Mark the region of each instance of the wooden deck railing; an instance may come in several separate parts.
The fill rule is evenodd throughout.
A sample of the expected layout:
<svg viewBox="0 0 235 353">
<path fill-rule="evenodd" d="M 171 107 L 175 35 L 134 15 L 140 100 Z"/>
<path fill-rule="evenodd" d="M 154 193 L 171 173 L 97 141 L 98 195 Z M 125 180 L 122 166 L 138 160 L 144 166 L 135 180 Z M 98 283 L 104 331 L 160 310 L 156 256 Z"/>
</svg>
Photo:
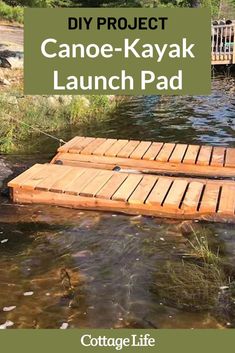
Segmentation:
<svg viewBox="0 0 235 353">
<path fill-rule="evenodd" d="M 232 24 L 228 25 L 213 25 L 212 27 L 211 44 L 211 55 L 212 65 L 220 65 L 235 64 L 235 45 L 234 40 L 235 28 L 235 24 Z"/>
</svg>

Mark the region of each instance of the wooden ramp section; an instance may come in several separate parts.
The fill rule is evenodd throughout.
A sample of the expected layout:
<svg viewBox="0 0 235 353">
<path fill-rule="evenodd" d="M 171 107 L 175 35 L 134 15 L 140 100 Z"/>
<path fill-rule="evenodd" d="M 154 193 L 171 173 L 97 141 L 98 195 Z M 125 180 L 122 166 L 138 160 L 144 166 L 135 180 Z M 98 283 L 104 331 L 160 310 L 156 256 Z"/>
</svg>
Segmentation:
<svg viewBox="0 0 235 353">
<path fill-rule="evenodd" d="M 156 142 L 131 140 L 97 138 L 89 137 L 76 137 L 58 149 L 58 154 L 53 158 L 52 163 L 58 163 L 64 165 L 79 166 L 108 169 L 112 169 L 118 166 L 125 169 L 133 169 L 139 171 L 152 172 L 171 175 L 180 175 L 228 178 L 235 177 L 235 148 L 230 148 L 206 146 Z"/>
<path fill-rule="evenodd" d="M 181 218 L 188 219 L 192 218 L 217 221 L 234 220 L 235 200 L 235 182 L 226 180 L 212 180 L 200 178 L 173 177 L 150 175 L 139 173 L 121 173 L 110 170 L 75 166 L 51 164 L 37 164 L 8 183 L 12 190 L 13 201 L 21 203 L 35 203 L 50 204 L 75 208 L 114 211 L 135 214 L 153 215 L 159 217 Z M 156 153 L 158 144 L 152 143 L 142 143 L 138 141 L 131 142 L 124 140 L 109 140 L 77 138 L 60 149 L 64 155 L 71 149 L 72 155 L 81 156 L 85 155 L 92 156 L 94 152 L 103 154 L 108 153 L 107 158 L 119 155 L 121 158 L 142 160 L 147 155 L 149 159 L 154 159 L 160 154 L 164 160 L 170 158 L 179 159 L 179 165 L 187 152 L 183 151 L 183 145 L 164 144 Z M 226 169 L 227 154 L 221 168 Z M 116 147 L 122 143 L 122 148 Z M 198 159 L 194 159 L 196 166 Z"/>
</svg>

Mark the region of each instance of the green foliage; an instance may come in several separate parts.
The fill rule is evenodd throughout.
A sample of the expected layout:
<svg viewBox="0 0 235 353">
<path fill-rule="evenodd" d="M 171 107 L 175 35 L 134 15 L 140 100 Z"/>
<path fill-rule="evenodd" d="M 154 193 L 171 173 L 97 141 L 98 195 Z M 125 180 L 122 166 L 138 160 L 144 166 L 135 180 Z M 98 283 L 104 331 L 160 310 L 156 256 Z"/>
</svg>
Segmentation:
<svg viewBox="0 0 235 353">
<path fill-rule="evenodd" d="M 156 279 L 152 289 L 158 296 L 161 301 L 163 301 L 168 305 L 181 309 L 186 309 L 192 311 L 199 311 L 208 310 L 217 306 L 218 302 L 220 287 L 226 283 L 226 278 L 221 268 L 213 264 L 204 263 L 200 265 L 193 263 L 180 261 L 170 262 L 168 261 L 157 267 L 156 272 Z"/>
<path fill-rule="evenodd" d="M 44 131 L 49 132 L 54 132 L 66 128 L 70 125 L 94 124 L 107 119 L 109 112 L 114 109 L 116 105 L 116 101 L 112 100 L 112 96 L 78 96 L 63 98 L 56 96 L 42 97 L 44 96 L 26 96 L 22 97 L 20 93 L 11 93 L 0 94 L 0 109 L 1 113 L 0 120 L 0 152 L 10 152 L 20 149 L 23 141 L 26 141 L 32 134 L 30 127 L 39 128 Z"/>
<path fill-rule="evenodd" d="M 14 22 L 23 23 L 23 8 L 18 6 L 14 7 L 12 7 L 0 0 L 0 19 L 9 20 L 7 21 Z"/>
<path fill-rule="evenodd" d="M 220 0 L 112 0 L 62 0 L 3 0 L 8 4 L 12 6 L 16 6 L 43 7 L 106 7 L 143 7 L 147 8 L 164 7 L 207 7 L 211 8 L 213 15 L 217 14 L 220 4 Z M 227 0 L 230 1 L 235 3 L 235 0 Z"/>
</svg>

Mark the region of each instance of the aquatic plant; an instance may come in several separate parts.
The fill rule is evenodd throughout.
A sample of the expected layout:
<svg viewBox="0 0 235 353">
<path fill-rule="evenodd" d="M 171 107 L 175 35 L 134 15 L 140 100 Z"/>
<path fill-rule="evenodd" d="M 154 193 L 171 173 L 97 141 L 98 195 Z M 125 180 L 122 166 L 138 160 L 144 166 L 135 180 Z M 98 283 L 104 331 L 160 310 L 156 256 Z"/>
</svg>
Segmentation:
<svg viewBox="0 0 235 353">
<path fill-rule="evenodd" d="M 188 241 L 192 249 L 191 254 L 192 255 L 196 258 L 201 259 L 206 263 L 211 264 L 216 264 L 220 262 L 220 258 L 219 255 L 220 249 L 218 245 L 216 252 L 213 251 L 209 244 L 209 240 L 204 227 L 200 232 L 193 230 L 192 231 L 192 239 L 188 239 Z"/>
<path fill-rule="evenodd" d="M 215 307 L 218 300 L 220 288 L 225 282 L 224 272 L 217 266 L 213 264 L 204 264 L 201 266 L 197 264 L 182 261 L 180 262 L 172 262 L 168 261 L 156 269 L 155 277 L 154 290 L 162 301 L 169 305 L 181 309 L 185 309 L 193 311 L 198 311 L 207 310 Z"/>
</svg>

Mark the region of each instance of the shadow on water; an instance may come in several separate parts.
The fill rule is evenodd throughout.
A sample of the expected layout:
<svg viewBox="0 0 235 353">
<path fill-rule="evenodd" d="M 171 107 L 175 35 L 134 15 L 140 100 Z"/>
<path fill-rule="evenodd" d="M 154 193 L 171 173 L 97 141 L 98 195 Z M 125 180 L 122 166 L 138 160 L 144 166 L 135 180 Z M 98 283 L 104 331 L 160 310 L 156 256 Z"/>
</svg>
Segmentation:
<svg viewBox="0 0 235 353">
<path fill-rule="evenodd" d="M 176 270 L 162 275 L 161 270 L 173 267 L 186 274 L 195 264 L 194 259 L 182 257 L 192 251 L 188 238 L 188 233 L 183 222 L 137 216 L 129 216 L 97 212 L 72 210 L 55 207 L 36 205 L 13 205 L 6 199 L 1 199 L 0 222 L 0 324 L 10 319 L 16 328 L 58 328 L 64 323 L 68 323 L 70 327 L 133 327 L 140 328 L 206 328 L 235 327 L 234 308 L 230 302 L 235 293 L 221 292 L 221 287 L 227 287 L 229 283 L 234 281 L 235 234 L 234 225 L 186 222 L 186 228 L 194 229 L 210 238 L 209 246 L 219 252 L 222 260 L 221 271 L 218 276 L 213 274 L 211 278 L 216 278 L 214 290 L 215 294 L 213 302 L 199 291 L 192 288 L 186 293 L 176 290 L 176 281 L 181 280 Z M 209 97 L 160 97 L 156 96 L 132 97 L 126 101 L 107 119 L 89 126 L 72 128 L 68 131 L 57 134 L 64 139 L 69 139 L 77 134 L 84 135 L 196 143 L 235 146 L 235 115 L 234 110 L 235 101 L 233 92 L 234 78 L 226 78 L 216 77 L 213 81 L 213 91 Z M 18 173 L 34 163 L 49 161 L 58 145 L 43 136 L 28 143 L 24 156 L 10 156 L 6 159 L 13 166 L 14 172 Z M 61 271 L 65 267 L 72 290 L 66 293 L 65 283 L 61 279 Z M 204 268 L 197 268 L 203 281 L 207 279 Z M 171 291 L 175 294 L 175 300 L 170 300 L 167 295 Z M 169 279 L 173 281 L 173 289 L 164 291 L 170 283 Z M 204 301 L 202 306 L 198 305 L 202 297 Z"/>
</svg>

